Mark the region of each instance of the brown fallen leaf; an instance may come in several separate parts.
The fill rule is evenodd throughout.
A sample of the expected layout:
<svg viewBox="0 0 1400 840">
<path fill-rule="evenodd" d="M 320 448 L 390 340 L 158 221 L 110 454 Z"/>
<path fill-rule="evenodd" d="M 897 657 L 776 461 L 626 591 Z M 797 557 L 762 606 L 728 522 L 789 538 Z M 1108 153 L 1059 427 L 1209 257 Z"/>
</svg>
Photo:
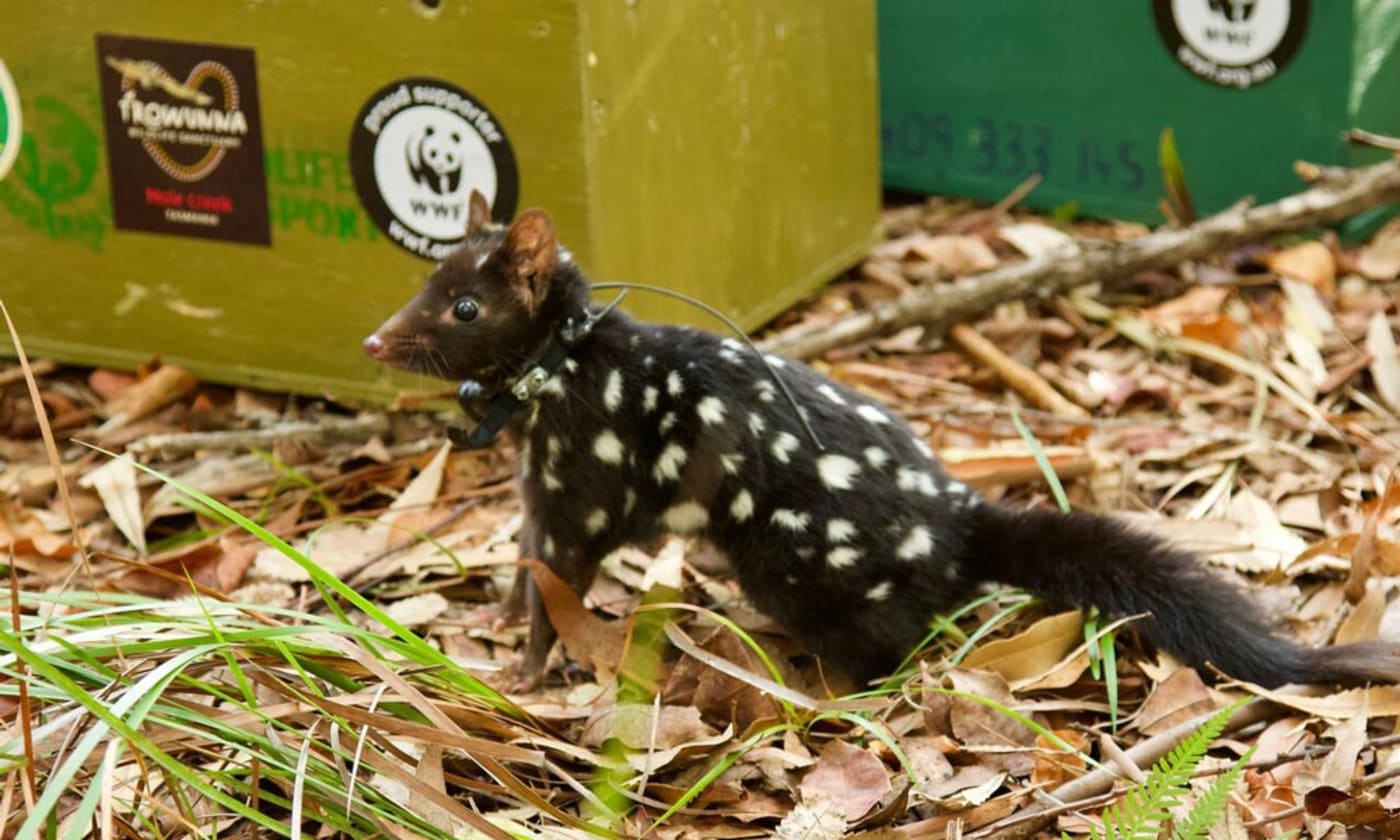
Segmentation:
<svg viewBox="0 0 1400 840">
<path fill-rule="evenodd" d="M 882 762 L 868 751 L 843 740 L 829 742 L 822 750 L 816 763 L 803 778 L 799 788 L 805 801 L 823 798 L 838 805 L 848 821 L 855 821 L 864 815 L 892 790 L 888 770 Z"/>
<path fill-rule="evenodd" d="M 978 645 L 963 661 L 963 667 L 996 672 L 1009 683 L 1035 680 L 1057 666 L 1074 648 L 1083 643 L 1083 616 L 1076 610 L 1040 619 L 1024 631 L 1005 639 L 998 639 Z"/>
<path fill-rule="evenodd" d="M 1383 535 L 1388 535 L 1392 532 L 1388 526 L 1394 512 L 1400 504 L 1400 482 L 1392 481 L 1378 500 L 1371 505 L 1350 553 L 1351 562 L 1346 584 L 1346 595 L 1353 604 L 1358 603 L 1366 589 L 1368 579 L 1373 572 L 1383 574 L 1391 571 L 1385 552 L 1385 540 Z"/>
<path fill-rule="evenodd" d="M 1239 352 L 1241 331 L 1239 325 L 1234 319 L 1224 315 L 1218 315 L 1212 318 L 1186 322 L 1181 324 L 1181 336 L 1209 343 L 1231 352 Z"/>
<path fill-rule="evenodd" d="M 949 716 L 953 735 L 968 748 L 983 746 L 1003 749 L 1029 746 L 1035 741 L 1035 733 L 1023 724 L 986 703 L 971 698 L 975 697 L 991 701 L 1001 706 L 1014 708 L 1017 704 L 1004 679 L 994 672 L 956 669 L 946 674 L 953 688 L 967 696 L 953 696 Z M 1021 776 L 1029 773 L 1034 763 L 1028 752 L 1014 751 L 992 752 L 976 752 L 980 763 Z"/>
<path fill-rule="evenodd" d="M 1372 358 L 1370 370 L 1377 391 L 1382 400 L 1392 412 L 1400 412 L 1400 354 L 1384 312 L 1377 311 L 1368 324 L 1365 345 L 1365 349 Z"/>
<path fill-rule="evenodd" d="M 126 390 L 136 383 L 137 378 L 131 374 L 104 368 L 99 368 L 92 371 L 88 377 L 88 384 L 103 401 L 109 403 L 115 400 Z"/>
<path fill-rule="evenodd" d="M 157 597 L 174 599 L 189 596 L 192 591 L 191 582 L 208 591 L 225 594 L 231 593 L 240 586 L 261 544 L 224 535 L 207 539 L 152 556 L 143 563 L 136 564 L 118 578 L 116 585 L 119 590 Z"/>
<path fill-rule="evenodd" d="M 698 709 L 703 718 L 713 724 L 731 724 L 739 731 L 746 731 L 756 722 L 781 715 L 781 706 L 770 694 L 747 682 L 730 676 L 688 656 L 683 656 L 671 671 L 662 694 L 663 702 L 691 705 Z M 702 649 L 755 673 L 765 673 L 765 667 L 753 650 L 734 634 L 721 628 L 717 628 L 699 643 Z M 785 657 L 776 656 L 771 659 L 781 667 L 786 661 Z"/>
<path fill-rule="evenodd" d="M 114 399 L 100 407 L 99 415 L 107 419 L 98 430 L 98 435 L 104 435 L 142 418 L 186 395 L 196 387 L 198 380 L 184 368 L 174 365 L 163 365 L 153 373 L 123 391 Z"/>
<path fill-rule="evenodd" d="M 650 773 L 671 763 L 683 754 L 707 753 L 733 738 L 733 730 L 730 726 L 719 732 L 701 720 L 698 710 L 692 707 L 664 705 L 657 708 L 648 703 L 618 703 L 598 708 L 584 725 L 579 741 L 583 745 L 597 748 L 612 740 L 627 749 L 625 760 L 638 771 Z"/>
<path fill-rule="evenodd" d="M 111 460 L 83 476 L 78 483 L 80 487 L 95 490 L 102 501 L 110 520 L 136 550 L 139 556 L 145 556 L 147 552 L 145 525 L 135 465 L 124 456 Z"/>
<path fill-rule="evenodd" d="M 1362 249 L 1358 255 L 1356 267 L 1360 274 L 1368 279 L 1376 281 L 1389 281 L 1400 278 L 1400 227 L 1391 224 L 1377 234 L 1371 243 Z"/>
<path fill-rule="evenodd" d="M 1179 335 L 1185 323 L 1211 322 L 1219 318 L 1226 301 L 1232 292 L 1228 287 L 1216 286 L 1192 286 L 1179 296 L 1153 307 L 1143 310 L 1142 315 L 1153 325 L 1166 332 Z"/>
<path fill-rule="evenodd" d="M 1195 668 L 1181 667 L 1154 687 L 1141 707 L 1136 720 L 1137 727 L 1147 735 L 1153 735 L 1170 729 L 1188 720 L 1195 719 L 1215 709 L 1217 705 Z"/>
<path fill-rule="evenodd" d="M 1369 641 L 1379 638 L 1379 632 L 1386 605 L 1384 588 L 1374 584 L 1367 587 L 1361 599 L 1356 603 L 1335 634 L 1335 644 L 1349 644 L 1354 642 Z"/>
<path fill-rule="evenodd" d="M 627 644 L 627 627 L 624 621 L 609 622 L 598 617 L 585 607 L 577 593 L 540 560 L 522 559 L 519 564 L 530 572 L 538 588 L 551 623 L 557 631 L 570 657 L 591 666 L 599 674 L 615 674 Z"/>
<path fill-rule="evenodd" d="M 1394 837 L 1400 835 L 1400 811 L 1385 808 L 1376 793 L 1369 791 L 1354 795 L 1329 785 L 1320 785 L 1308 791 L 1304 796 L 1304 807 L 1310 816 L 1338 823 L 1347 827 L 1366 827 L 1384 837 Z"/>
<path fill-rule="evenodd" d="M 1336 288 L 1336 261 L 1330 249 L 1323 242 L 1309 241 L 1277 251 L 1266 258 L 1264 262 L 1270 270 L 1279 275 L 1303 281 L 1324 294 L 1332 295 Z"/>
<path fill-rule="evenodd" d="M 1087 765 L 1083 754 L 1089 746 L 1088 736 L 1078 730 L 1060 729 L 1053 732 L 1058 738 L 1076 749 L 1077 753 L 1066 753 L 1062 745 L 1051 741 L 1043 736 L 1037 736 L 1035 743 L 1036 750 L 1030 784 L 1049 790 L 1080 776 L 1085 772 Z"/>
<path fill-rule="evenodd" d="M 988 270 L 997 266 L 999 261 L 994 253 L 984 240 L 977 236 L 950 234 L 917 240 L 911 247 L 911 252 L 951 275 L 962 275 Z"/>
</svg>

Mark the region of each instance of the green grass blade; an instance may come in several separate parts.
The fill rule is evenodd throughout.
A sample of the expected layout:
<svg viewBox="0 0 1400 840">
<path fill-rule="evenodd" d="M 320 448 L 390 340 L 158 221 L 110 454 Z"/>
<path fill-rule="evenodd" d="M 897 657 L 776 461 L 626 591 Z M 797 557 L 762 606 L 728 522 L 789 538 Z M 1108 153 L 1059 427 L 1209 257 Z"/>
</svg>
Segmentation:
<svg viewBox="0 0 1400 840">
<path fill-rule="evenodd" d="M 1013 411 L 1011 416 L 1013 423 L 1019 434 L 1030 450 L 1054 497 L 1058 506 L 1062 513 L 1068 513 L 1072 510 L 1063 487 L 1040 443 L 1025 424 L 1019 413 Z"/>
</svg>

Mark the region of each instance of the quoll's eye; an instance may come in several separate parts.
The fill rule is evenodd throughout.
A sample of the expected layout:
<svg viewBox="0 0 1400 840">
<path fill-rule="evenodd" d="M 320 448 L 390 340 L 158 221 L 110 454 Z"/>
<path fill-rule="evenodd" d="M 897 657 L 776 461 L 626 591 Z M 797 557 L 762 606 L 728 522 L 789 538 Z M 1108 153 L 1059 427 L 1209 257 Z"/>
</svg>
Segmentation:
<svg viewBox="0 0 1400 840">
<path fill-rule="evenodd" d="M 453 308 L 453 314 L 458 320 L 466 322 L 474 320 L 478 316 L 480 308 L 478 302 L 474 298 L 468 297 L 462 297 L 455 302 Z"/>
</svg>

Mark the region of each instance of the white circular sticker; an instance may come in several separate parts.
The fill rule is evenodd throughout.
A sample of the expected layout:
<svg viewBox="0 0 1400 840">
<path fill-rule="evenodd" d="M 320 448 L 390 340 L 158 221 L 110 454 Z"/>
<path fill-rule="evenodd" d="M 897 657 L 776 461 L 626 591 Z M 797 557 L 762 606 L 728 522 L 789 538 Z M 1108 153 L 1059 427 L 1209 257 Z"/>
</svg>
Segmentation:
<svg viewBox="0 0 1400 840">
<path fill-rule="evenodd" d="M 1272 79 L 1295 57 L 1306 33 L 1309 10 L 1309 0 L 1154 0 L 1154 14 L 1159 34 L 1175 59 L 1193 74 L 1221 86 L 1244 89 Z"/>
<path fill-rule="evenodd" d="M 1290 18 L 1290 0 L 1257 0 L 1211 3 L 1200 0 L 1172 0 L 1172 11 L 1177 27 L 1186 43 L 1202 55 L 1220 64 L 1238 66 L 1252 64 L 1266 58 L 1278 47 L 1287 31 Z"/>
<path fill-rule="evenodd" d="M 391 241 L 408 251 L 431 260 L 441 260 L 463 240 L 469 213 L 469 198 L 473 190 L 481 191 L 492 207 L 492 217 L 502 221 L 512 217 L 518 194 L 518 176 L 513 152 L 500 125 L 483 104 L 461 89 L 440 80 L 417 78 L 390 83 L 375 94 L 361 110 L 351 136 L 351 167 L 356 189 L 369 216 Z"/>
<path fill-rule="evenodd" d="M 491 202 L 495 200 L 497 189 L 496 169 L 488 145 L 469 123 L 456 114 L 433 106 L 419 105 L 398 112 L 385 123 L 374 151 L 374 175 L 379 191 L 394 216 L 416 233 L 442 240 L 460 238 L 466 217 L 469 197 L 473 189 L 478 190 Z"/>
</svg>

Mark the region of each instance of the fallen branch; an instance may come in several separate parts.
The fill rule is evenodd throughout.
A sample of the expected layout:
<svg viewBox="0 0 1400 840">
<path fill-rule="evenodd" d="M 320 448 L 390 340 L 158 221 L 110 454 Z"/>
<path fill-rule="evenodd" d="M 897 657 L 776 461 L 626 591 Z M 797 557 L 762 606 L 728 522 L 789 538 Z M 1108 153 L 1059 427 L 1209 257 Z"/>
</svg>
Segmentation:
<svg viewBox="0 0 1400 840">
<path fill-rule="evenodd" d="M 1090 283 L 1108 283 L 1149 269 L 1160 269 L 1274 235 L 1341 221 L 1380 204 L 1400 199 L 1400 160 L 1394 159 L 1380 164 L 1348 171 L 1345 177 L 1329 178 L 1306 191 L 1254 208 L 1238 205 L 1183 229 L 1159 231 L 1104 248 L 1083 244 L 1077 253 L 1034 259 L 963 278 L 957 282 L 917 288 L 901 296 L 813 329 L 777 336 L 761 344 L 762 349 L 797 358 L 810 358 L 829 349 L 897 332 L 911 326 L 920 326 L 939 333 L 1003 301 L 1034 295 L 1051 296 Z"/>
<path fill-rule="evenodd" d="M 1043 830 L 1055 816 L 1066 811 L 1065 805 L 1097 806 L 1099 798 L 1123 776 L 1109 768 L 1095 770 L 1039 796 L 1039 803 L 969 834 L 969 838 L 1025 838 Z M 1212 712 L 1180 724 L 1143 741 L 1125 752 L 1125 760 L 1137 767 L 1150 767 L 1196 730 L 1212 716 Z M 1233 714 L 1225 729 L 1229 732 L 1259 721 L 1269 719 L 1274 707 L 1256 700 L 1246 704 Z"/>
<path fill-rule="evenodd" d="M 283 423 L 263 429 L 181 433 L 151 435 L 128 444 L 125 451 L 134 455 L 157 453 L 170 457 L 185 455 L 198 451 L 213 450 L 238 450 L 270 447 L 278 442 L 296 440 L 319 444 L 353 442 L 366 440 L 376 435 L 386 434 L 389 429 L 387 418 L 383 414 L 371 413 L 344 420 L 326 418 L 319 421 Z"/>
</svg>

